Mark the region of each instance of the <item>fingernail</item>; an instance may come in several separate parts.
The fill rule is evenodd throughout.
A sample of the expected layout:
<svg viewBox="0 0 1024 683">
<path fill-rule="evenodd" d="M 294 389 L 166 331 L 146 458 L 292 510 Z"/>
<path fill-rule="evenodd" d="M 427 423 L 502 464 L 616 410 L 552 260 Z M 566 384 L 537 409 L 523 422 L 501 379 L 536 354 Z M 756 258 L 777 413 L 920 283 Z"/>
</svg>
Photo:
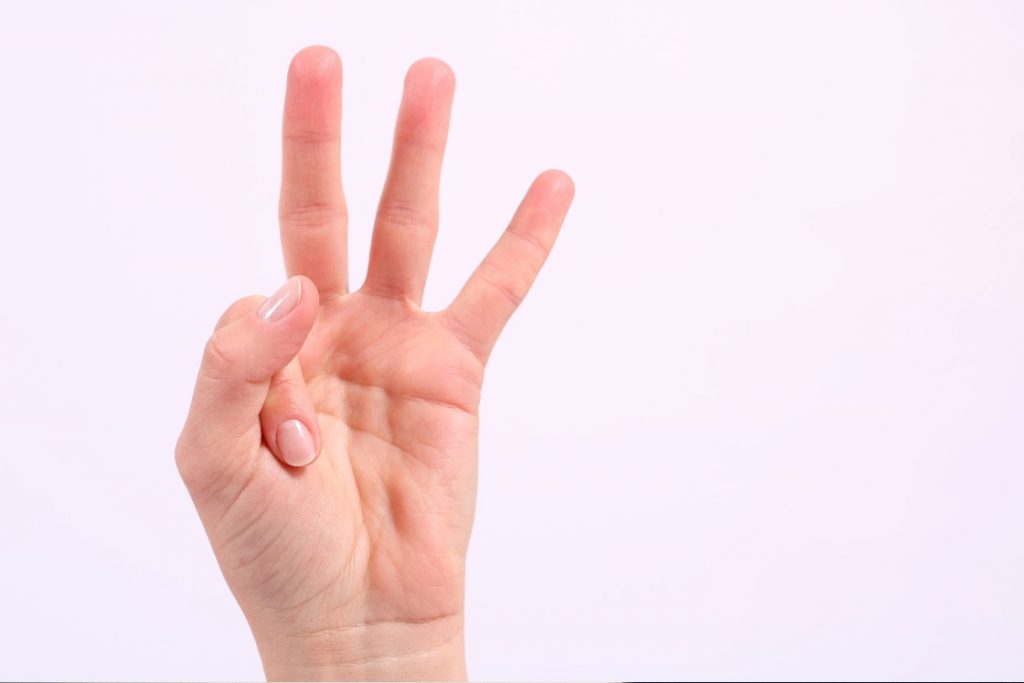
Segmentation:
<svg viewBox="0 0 1024 683">
<path fill-rule="evenodd" d="M 301 297 L 301 280 L 297 277 L 292 277 L 283 286 L 263 303 L 258 310 L 257 315 L 262 320 L 273 322 L 281 319 L 294 309 Z"/>
<path fill-rule="evenodd" d="M 281 456 L 289 465 L 300 467 L 311 463 L 316 457 L 315 445 L 311 434 L 304 424 L 298 419 L 292 419 L 284 422 L 278 427 L 276 439 Z"/>
</svg>

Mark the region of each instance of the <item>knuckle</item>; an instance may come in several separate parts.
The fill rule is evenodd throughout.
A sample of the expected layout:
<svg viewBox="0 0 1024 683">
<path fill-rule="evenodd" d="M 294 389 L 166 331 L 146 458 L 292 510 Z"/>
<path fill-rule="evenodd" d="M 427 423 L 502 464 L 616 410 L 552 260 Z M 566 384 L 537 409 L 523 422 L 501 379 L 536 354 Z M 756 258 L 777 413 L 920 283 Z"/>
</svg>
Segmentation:
<svg viewBox="0 0 1024 683">
<path fill-rule="evenodd" d="M 209 339 L 205 345 L 202 360 L 202 367 L 205 373 L 213 379 L 229 379 L 237 374 L 238 359 L 236 352 L 228 342 L 221 330 L 217 330 Z"/>
<path fill-rule="evenodd" d="M 437 223 L 437 219 L 433 212 L 427 211 L 403 202 L 397 202 L 391 201 L 381 206 L 378 211 L 377 218 L 377 224 L 404 231 L 432 231 Z"/>
<path fill-rule="evenodd" d="M 300 204 L 288 205 L 282 205 L 279 211 L 279 218 L 282 224 L 289 226 L 305 228 L 315 228 L 323 226 L 332 226 L 346 221 L 348 217 L 347 208 L 343 202 L 304 202 Z"/>
<path fill-rule="evenodd" d="M 331 145 L 336 144 L 340 141 L 340 137 L 338 133 L 332 129 L 312 128 L 291 128 L 283 134 L 283 140 L 287 143 L 298 145 Z"/>
<path fill-rule="evenodd" d="M 532 265 L 538 263 L 543 263 L 546 259 L 549 253 L 549 248 L 542 243 L 539 238 L 523 229 L 514 226 L 510 226 L 505 232 L 519 243 L 523 248 L 530 252 L 527 259 Z"/>
<path fill-rule="evenodd" d="M 522 304 L 528 285 L 518 281 L 506 271 L 497 268 L 486 263 L 481 265 L 477 273 L 481 280 L 495 293 L 516 308 Z"/>
<path fill-rule="evenodd" d="M 264 297 L 257 295 L 253 295 L 237 300 L 228 307 L 215 325 L 215 330 L 219 329 L 240 319 L 248 313 L 257 309 L 264 299 Z"/>
</svg>

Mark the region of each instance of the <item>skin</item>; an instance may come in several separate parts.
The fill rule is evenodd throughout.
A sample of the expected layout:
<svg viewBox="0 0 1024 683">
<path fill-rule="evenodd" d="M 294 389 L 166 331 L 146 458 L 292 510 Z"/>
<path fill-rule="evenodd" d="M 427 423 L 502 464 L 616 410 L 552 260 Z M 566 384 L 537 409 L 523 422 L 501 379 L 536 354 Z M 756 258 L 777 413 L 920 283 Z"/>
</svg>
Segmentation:
<svg viewBox="0 0 1024 683">
<path fill-rule="evenodd" d="M 509 225 L 453 302 L 443 311 L 427 312 L 420 307 L 438 224 L 439 180 L 455 82 L 451 68 L 437 59 L 418 60 L 408 71 L 396 127 L 391 163 L 375 221 L 367 278 L 358 290 L 349 292 L 347 270 L 347 215 L 340 170 L 341 62 L 331 49 L 311 46 L 295 56 L 289 69 L 283 128 L 283 166 L 280 211 L 282 250 L 289 278 L 275 316 L 267 320 L 264 296 L 239 299 L 224 313 L 205 349 L 190 411 L 177 445 L 176 462 L 199 513 L 226 580 L 250 624 L 268 679 L 465 679 L 463 634 L 465 560 L 475 509 L 480 394 L 486 362 L 502 328 L 526 294 L 551 249 L 573 197 L 573 182 L 561 171 L 547 171 L 535 179 Z M 299 420 L 310 432 L 315 460 L 302 466 L 290 465 L 282 447 L 290 421 Z"/>
</svg>

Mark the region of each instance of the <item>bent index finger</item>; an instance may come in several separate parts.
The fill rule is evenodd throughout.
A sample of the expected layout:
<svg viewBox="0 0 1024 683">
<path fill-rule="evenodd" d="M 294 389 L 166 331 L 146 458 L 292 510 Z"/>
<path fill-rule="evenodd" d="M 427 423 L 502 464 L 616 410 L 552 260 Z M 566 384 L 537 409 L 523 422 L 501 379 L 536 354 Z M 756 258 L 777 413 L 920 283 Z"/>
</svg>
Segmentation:
<svg viewBox="0 0 1024 683">
<path fill-rule="evenodd" d="M 502 329 L 528 292 L 551 250 L 574 196 L 574 185 L 570 177 L 561 171 L 552 170 L 541 174 L 532 184 L 507 229 L 476 270 L 453 302 L 443 313 L 453 332 L 482 362 L 486 360 Z"/>
<path fill-rule="evenodd" d="M 295 467 L 307 465 L 317 458 L 321 447 L 321 439 L 318 419 L 297 357 L 293 357 L 284 368 L 273 375 L 259 416 L 264 440 L 269 448 L 282 462 Z M 216 324 L 215 331 L 243 320 L 254 313 L 265 302 L 265 297 L 255 295 L 235 301 L 224 313 Z M 314 287 L 307 287 L 303 290 L 306 297 L 319 301 Z"/>
<path fill-rule="evenodd" d="M 188 416 L 176 448 L 176 462 L 192 493 L 210 489 L 210 483 L 222 480 L 225 473 L 237 472 L 239 467 L 250 461 L 260 440 L 259 417 L 271 388 L 272 378 L 295 359 L 316 319 L 319 305 L 316 289 L 307 278 L 290 278 L 271 298 L 251 297 L 240 300 L 228 310 L 219 322 L 204 351 Z"/>
<path fill-rule="evenodd" d="M 293 59 L 289 68 L 283 122 L 282 179 L 279 210 L 282 246 L 287 273 L 291 276 L 302 274 L 310 277 L 324 296 L 347 292 L 347 208 L 343 193 L 340 166 L 340 134 L 342 66 L 338 55 L 328 47 L 314 46 L 300 51 Z"/>
</svg>

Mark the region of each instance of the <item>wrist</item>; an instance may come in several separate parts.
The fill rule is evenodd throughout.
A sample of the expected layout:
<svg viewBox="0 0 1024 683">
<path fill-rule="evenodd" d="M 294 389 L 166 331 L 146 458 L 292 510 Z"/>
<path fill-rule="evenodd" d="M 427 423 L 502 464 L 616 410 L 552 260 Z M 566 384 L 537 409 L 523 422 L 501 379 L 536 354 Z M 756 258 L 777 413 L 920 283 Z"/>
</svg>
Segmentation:
<svg viewBox="0 0 1024 683">
<path fill-rule="evenodd" d="M 465 680 L 467 676 L 465 665 L 463 615 L 459 613 L 421 622 L 377 621 L 319 630 L 310 633 L 264 636 L 254 632 L 266 675 L 268 680 L 409 680 Z"/>
</svg>

